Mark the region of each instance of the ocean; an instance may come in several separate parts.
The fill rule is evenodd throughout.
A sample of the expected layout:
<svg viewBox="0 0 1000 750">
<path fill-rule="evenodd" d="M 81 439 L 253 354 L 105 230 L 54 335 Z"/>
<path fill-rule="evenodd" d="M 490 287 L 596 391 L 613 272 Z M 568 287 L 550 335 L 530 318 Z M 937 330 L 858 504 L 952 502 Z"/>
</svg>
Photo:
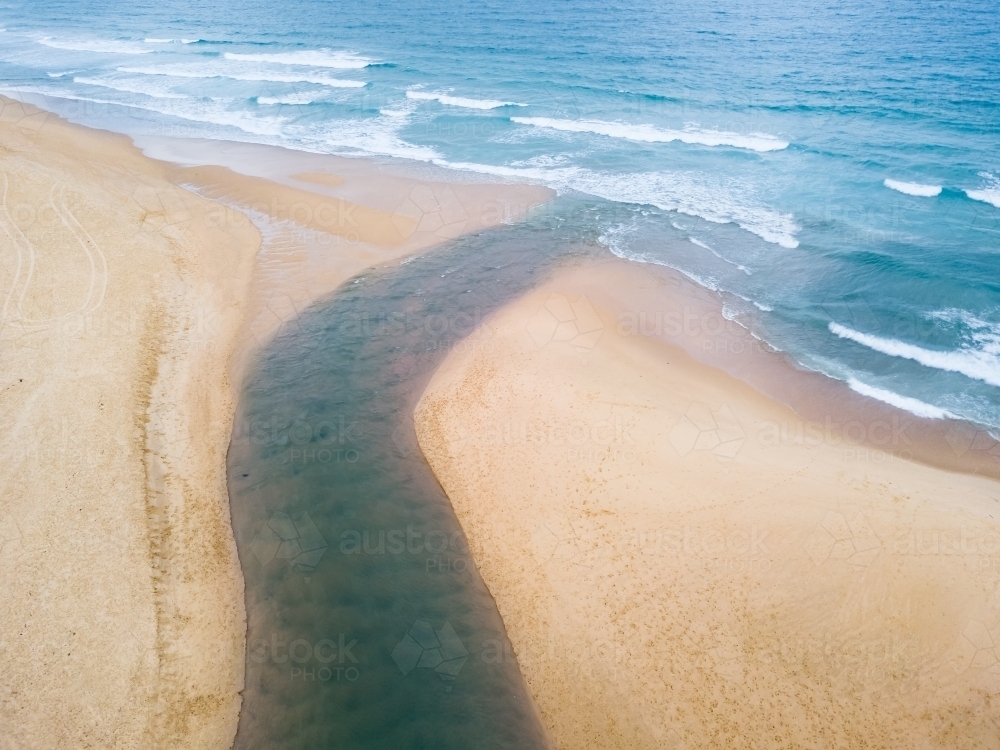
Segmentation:
<svg viewBox="0 0 1000 750">
<path fill-rule="evenodd" d="M 130 4 L 57 2 L 0 5 L 0 90 L 44 105 L 77 122 L 138 135 L 190 136 L 273 144 L 306 151 L 419 161 L 466 172 L 536 181 L 589 201 L 590 211 L 573 213 L 577 228 L 622 258 L 669 266 L 723 295 L 726 314 L 806 368 L 846 382 L 856 391 L 928 418 L 961 417 L 1000 434 L 1000 18 L 993 3 L 799 2 L 625 4 L 584 0 L 539 5 L 521 0 L 433 3 L 383 0 L 191 3 L 141 0 Z"/>
</svg>

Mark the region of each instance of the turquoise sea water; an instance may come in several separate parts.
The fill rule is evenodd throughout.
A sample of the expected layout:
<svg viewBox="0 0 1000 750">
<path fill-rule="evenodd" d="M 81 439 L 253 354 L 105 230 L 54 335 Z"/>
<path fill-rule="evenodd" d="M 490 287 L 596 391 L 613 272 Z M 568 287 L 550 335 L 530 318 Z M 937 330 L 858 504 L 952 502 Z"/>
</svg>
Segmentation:
<svg viewBox="0 0 1000 750">
<path fill-rule="evenodd" d="M 929 417 L 959 416 L 1000 429 L 1000 17 L 993 2 L 778 2 L 627 5 L 613 2 L 341 2 L 140 2 L 132 3 L 4 2 L 0 12 L 0 87 L 29 99 L 47 94 L 46 105 L 81 122 L 138 133 L 203 136 L 268 143 L 321 152 L 409 158 L 486 174 L 520 177 L 589 196 L 595 209 L 579 220 L 618 256 L 672 266 L 726 295 L 726 313 L 804 365 L 850 383 L 855 390 Z"/>
</svg>

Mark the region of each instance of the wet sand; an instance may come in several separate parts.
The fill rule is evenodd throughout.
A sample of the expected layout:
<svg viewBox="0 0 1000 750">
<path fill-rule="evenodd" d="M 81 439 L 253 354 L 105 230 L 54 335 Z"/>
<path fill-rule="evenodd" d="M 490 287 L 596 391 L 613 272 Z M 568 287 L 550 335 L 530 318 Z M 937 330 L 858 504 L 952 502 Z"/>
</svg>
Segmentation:
<svg viewBox="0 0 1000 750">
<path fill-rule="evenodd" d="M 751 360 L 724 335 L 720 305 L 662 268 L 611 261 L 568 271 L 489 318 L 436 372 L 414 413 L 420 445 L 455 509 L 475 560 L 501 612 L 514 652 L 553 740 L 560 748 L 820 747 L 983 748 L 996 746 L 1000 667 L 1000 487 L 995 478 L 951 471 L 909 459 L 926 456 L 938 464 L 996 476 L 997 442 L 960 422 L 930 424 L 828 384 L 815 388 L 808 373 L 793 372 L 763 347 Z M 789 398 L 798 412 L 725 372 L 724 367 Z"/>
<path fill-rule="evenodd" d="M 533 207 L 552 199 L 554 192 L 541 186 L 501 182 L 461 182 L 461 176 L 424 165 L 398 162 L 391 165 L 364 160 L 292 151 L 275 147 L 219 141 L 146 139 L 139 141 L 148 155 L 175 163 L 172 179 L 219 203 L 211 219 L 216 225 L 242 227 L 254 224 L 265 236 L 247 305 L 245 326 L 233 364 L 233 381 L 240 380 L 245 369 L 284 325 L 296 326 L 295 319 L 317 301 L 367 269 L 411 257 L 464 235 L 517 222 Z"/>
</svg>

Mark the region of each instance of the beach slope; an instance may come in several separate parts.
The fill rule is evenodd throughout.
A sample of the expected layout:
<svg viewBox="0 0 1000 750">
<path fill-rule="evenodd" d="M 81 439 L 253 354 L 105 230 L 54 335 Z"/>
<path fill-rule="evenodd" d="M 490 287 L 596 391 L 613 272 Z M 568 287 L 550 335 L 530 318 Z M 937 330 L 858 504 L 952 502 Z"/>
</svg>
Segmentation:
<svg viewBox="0 0 1000 750">
<path fill-rule="evenodd" d="M 172 184 L 165 164 L 144 158 L 126 137 L 74 126 L 28 106 L 0 98 L 0 412 L 5 426 L 0 438 L 4 469 L 0 478 L 0 659 L 0 748 L 94 747 L 229 748 L 235 732 L 243 684 L 245 619 L 242 580 L 230 527 L 225 463 L 235 403 L 227 374 L 260 239 L 253 227 L 221 227 L 206 220 L 214 204 Z"/>
<path fill-rule="evenodd" d="M 790 409 L 655 337 L 642 335 L 633 292 L 653 283 L 645 267 L 619 262 L 572 270 L 499 312 L 450 355 L 436 373 L 415 410 L 418 440 L 468 536 L 474 558 L 498 605 L 519 662 L 549 731 L 560 748 L 756 748 L 817 747 L 988 748 L 998 743 L 1000 686 L 1000 485 L 991 479 L 944 471 L 902 459 L 912 435 L 905 420 L 840 426 L 841 414 L 806 423 Z M 878 452 L 851 443 L 849 432 L 861 427 L 888 440 Z M 587 296 L 603 288 L 601 305 Z"/>
</svg>

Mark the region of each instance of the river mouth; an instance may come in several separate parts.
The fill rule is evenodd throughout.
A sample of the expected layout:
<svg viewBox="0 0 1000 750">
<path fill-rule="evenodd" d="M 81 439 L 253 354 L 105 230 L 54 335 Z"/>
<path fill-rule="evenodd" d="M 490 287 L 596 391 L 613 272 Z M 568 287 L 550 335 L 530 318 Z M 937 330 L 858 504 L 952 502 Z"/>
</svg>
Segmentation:
<svg viewBox="0 0 1000 750">
<path fill-rule="evenodd" d="M 433 371 L 452 347 L 476 344 L 468 335 L 496 309 L 545 280 L 556 269 L 603 253 L 595 238 L 572 230 L 574 212 L 588 210 L 584 205 L 561 199 L 536 211 L 523 223 L 464 237 L 441 249 L 366 272 L 288 323 L 261 352 L 243 385 L 227 464 L 233 526 L 246 585 L 247 631 L 246 682 L 236 748 L 470 748 L 543 748 L 548 744 L 491 596 L 478 573 L 453 510 L 417 445 L 411 413 Z"/>
</svg>

